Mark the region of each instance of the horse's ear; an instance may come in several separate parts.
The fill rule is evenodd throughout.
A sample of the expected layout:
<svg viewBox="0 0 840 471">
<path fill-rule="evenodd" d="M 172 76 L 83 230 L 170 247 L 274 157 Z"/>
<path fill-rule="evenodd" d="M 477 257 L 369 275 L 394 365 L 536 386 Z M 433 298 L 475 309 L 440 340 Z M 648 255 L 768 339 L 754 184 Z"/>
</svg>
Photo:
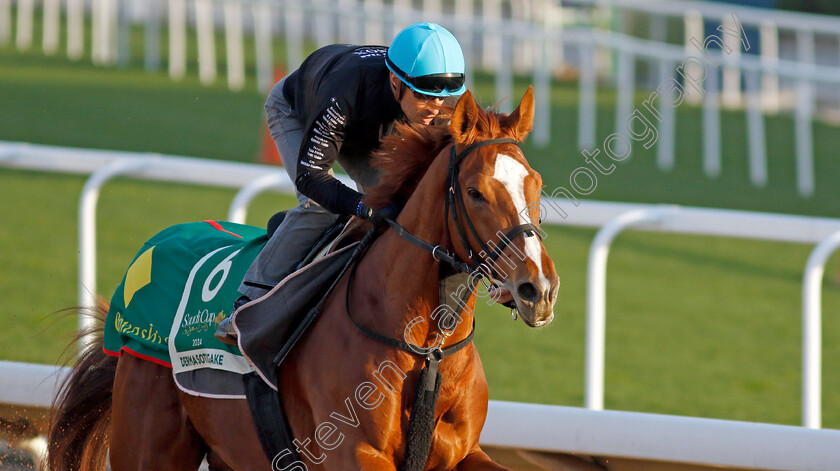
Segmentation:
<svg viewBox="0 0 840 471">
<path fill-rule="evenodd" d="M 534 106 L 533 87 L 529 86 L 518 107 L 508 116 L 501 120 L 501 126 L 507 129 L 514 139 L 520 141 L 524 141 L 528 134 L 533 128 Z"/>
<path fill-rule="evenodd" d="M 476 127 L 479 117 L 479 109 L 471 93 L 468 89 L 462 96 L 457 103 L 450 122 L 450 132 L 457 144 L 471 144 L 475 139 L 477 135 Z"/>
</svg>

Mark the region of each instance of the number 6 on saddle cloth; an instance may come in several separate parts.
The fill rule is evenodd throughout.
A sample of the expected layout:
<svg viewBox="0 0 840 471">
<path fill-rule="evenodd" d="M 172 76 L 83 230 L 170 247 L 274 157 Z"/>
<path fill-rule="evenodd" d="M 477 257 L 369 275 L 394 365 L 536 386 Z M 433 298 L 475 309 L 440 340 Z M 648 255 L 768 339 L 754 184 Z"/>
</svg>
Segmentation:
<svg viewBox="0 0 840 471">
<path fill-rule="evenodd" d="M 205 397 L 226 398 L 245 398 L 245 393 L 240 376 L 253 370 L 238 348 L 218 341 L 213 335 L 219 323 L 229 315 L 234 301 L 239 297 L 238 288 L 245 273 L 270 236 L 260 228 L 221 221 L 204 221 L 171 226 L 149 239 L 135 257 L 111 300 L 105 325 L 104 351 L 114 357 L 125 353 L 172 368 L 176 382 L 184 392 Z M 286 330 L 276 330 L 284 326 L 254 326 L 254 330 L 271 334 L 272 340 L 280 342 L 289 336 L 299 321 L 341 269 L 352 250 L 345 250 L 313 265 L 313 270 L 298 271 L 293 281 L 294 288 L 283 294 L 287 308 L 294 311 L 294 315 L 282 316 Z M 342 226 L 337 223 L 318 240 L 302 264 L 309 263 L 341 230 Z M 275 229 L 284 215 L 279 212 L 269 221 L 269 230 Z M 268 354 L 272 360 L 279 346 Z M 275 311 L 271 318 L 279 317 Z"/>
</svg>

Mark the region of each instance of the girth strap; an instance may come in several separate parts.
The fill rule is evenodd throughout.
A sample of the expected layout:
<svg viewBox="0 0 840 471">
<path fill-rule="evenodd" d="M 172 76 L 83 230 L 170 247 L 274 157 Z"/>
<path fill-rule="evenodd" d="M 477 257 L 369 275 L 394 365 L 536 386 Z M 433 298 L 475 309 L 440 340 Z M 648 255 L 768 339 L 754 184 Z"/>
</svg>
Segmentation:
<svg viewBox="0 0 840 471">
<path fill-rule="evenodd" d="M 272 388 L 255 372 L 251 372 L 242 376 L 245 386 L 248 405 L 256 428 L 260 443 L 266 456 L 272 463 L 272 469 L 292 469 L 292 466 L 302 462 L 293 443 L 294 438 L 281 400 L 278 391 Z"/>
<path fill-rule="evenodd" d="M 301 324 L 295 330 L 293 334 L 285 344 L 281 350 L 275 357 L 274 364 L 280 366 L 286 357 L 304 334 L 315 319 L 319 317 L 325 303 L 333 291 L 342 279 L 348 269 L 355 270 L 357 263 L 362 257 L 373 242 L 380 234 L 377 227 L 373 227 L 366 234 L 354 250 L 353 253 L 341 271 L 318 302 L 301 321 Z M 348 298 L 349 296 L 349 287 L 348 289 Z"/>
</svg>

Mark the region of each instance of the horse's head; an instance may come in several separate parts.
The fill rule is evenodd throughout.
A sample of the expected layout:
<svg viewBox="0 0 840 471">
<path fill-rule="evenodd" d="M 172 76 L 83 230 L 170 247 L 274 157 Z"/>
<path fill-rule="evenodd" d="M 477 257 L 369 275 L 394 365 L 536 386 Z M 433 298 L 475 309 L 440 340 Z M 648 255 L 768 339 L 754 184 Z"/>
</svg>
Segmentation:
<svg viewBox="0 0 840 471">
<path fill-rule="evenodd" d="M 554 265 L 536 231 L 528 230 L 527 224 L 537 224 L 539 220 L 539 203 L 542 180 L 540 174 L 530 167 L 519 147 L 510 141 L 480 146 L 483 141 L 507 138 L 522 142 L 533 126 L 534 103 L 533 92 L 530 86 L 517 109 L 508 115 L 486 112 L 479 107 L 468 90 L 459 100 L 452 115 L 450 131 L 459 154 L 469 146 L 480 145 L 464 155 L 456 172 L 456 181 L 452 188 L 454 208 L 450 208 L 449 236 L 454 242 L 461 256 L 492 265 L 490 272 L 513 296 L 517 310 L 528 325 L 534 327 L 546 325 L 553 320 L 553 309 L 560 283 Z M 470 249 L 480 251 L 479 255 L 469 253 Z M 493 252 L 501 252 L 493 262 Z"/>
</svg>

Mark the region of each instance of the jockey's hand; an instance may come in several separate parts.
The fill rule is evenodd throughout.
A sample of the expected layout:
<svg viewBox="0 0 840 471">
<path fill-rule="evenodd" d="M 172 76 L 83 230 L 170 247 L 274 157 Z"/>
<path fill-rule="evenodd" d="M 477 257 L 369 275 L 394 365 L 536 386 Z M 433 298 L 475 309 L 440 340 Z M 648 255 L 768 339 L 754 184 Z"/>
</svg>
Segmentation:
<svg viewBox="0 0 840 471">
<path fill-rule="evenodd" d="M 396 206 L 392 205 L 384 208 L 378 209 L 369 208 L 366 204 L 361 203 L 357 215 L 374 223 L 374 225 L 379 226 L 385 224 L 386 219 L 396 220 L 397 217 L 400 211 Z"/>
</svg>

